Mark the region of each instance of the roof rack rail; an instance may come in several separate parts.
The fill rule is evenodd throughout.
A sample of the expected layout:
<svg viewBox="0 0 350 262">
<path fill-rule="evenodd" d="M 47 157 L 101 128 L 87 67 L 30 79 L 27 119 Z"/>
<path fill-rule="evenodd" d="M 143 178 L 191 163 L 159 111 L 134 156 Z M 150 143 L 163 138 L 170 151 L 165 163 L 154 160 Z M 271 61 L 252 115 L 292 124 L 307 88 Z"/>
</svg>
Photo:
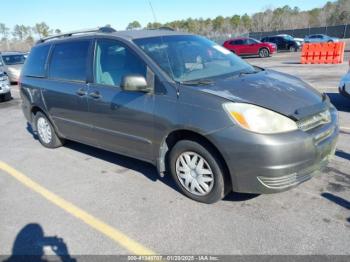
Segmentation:
<svg viewBox="0 0 350 262">
<path fill-rule="evenodd" d="M 79 34 L 94 33 L 99 33 L 97 32 L 104 33 L 112 33 L 117 31 L 114 28 L 110 27 L 98 27 L 96 28 L 81 30 L 73 31 L 54 35 L 43 38 L 42 38 L 36 42 L 38 43 L 42 43 L 49 40 L 57 38 L 60 38 L 69 37 L 73 35 Z"/>
<path fill-rule="evenodd" d="M 157 28 L 152 28 L 148 30 L 157 30 L 172 31 L 177 31 L 173 28 L 165 26 L 164 26 Z"/>
</svg>

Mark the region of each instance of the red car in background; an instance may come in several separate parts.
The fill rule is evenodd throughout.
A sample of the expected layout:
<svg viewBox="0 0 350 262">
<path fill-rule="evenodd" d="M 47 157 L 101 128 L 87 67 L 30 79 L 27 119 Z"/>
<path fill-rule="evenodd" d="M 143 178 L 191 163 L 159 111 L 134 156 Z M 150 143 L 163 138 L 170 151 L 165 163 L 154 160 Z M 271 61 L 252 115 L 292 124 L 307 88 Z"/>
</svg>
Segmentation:
<svg viewBox="0 0 350 262">
<path fill-rule="evenodd" d="M 264 43 L 252 38 L 233 38 L 235 39 L 230 39 L 224 42 L 223 46 L 227 49 L 231 51 L 240 56 L 251 55 L 257 55 L 262 58 L 267 57 L 276 52 L 277 48 L 275 44 L 266 42 Z"/>
</svg>

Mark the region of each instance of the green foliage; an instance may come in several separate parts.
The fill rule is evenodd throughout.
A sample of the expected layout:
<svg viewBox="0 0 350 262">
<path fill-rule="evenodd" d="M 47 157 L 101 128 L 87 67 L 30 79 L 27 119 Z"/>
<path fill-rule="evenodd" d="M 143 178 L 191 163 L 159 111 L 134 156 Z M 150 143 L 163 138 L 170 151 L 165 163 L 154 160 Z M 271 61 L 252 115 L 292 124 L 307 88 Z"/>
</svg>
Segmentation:
<svg viewBox="0 0 350 262">
<path fill-rule="evenodd" d="M 350 0 L 328 1 L 322 8 L 315 8 L 308 11 L 302 11 L 297 7 L 293 8 L 287 5 L 273 9 L 269 8 L 263 11 L 251 15 L 245 14 L 240 16 L 236 14 L 228 17 L 218 16 L 212 19 L 191 18 L 163 23 L 154 22 L 147 24 L 146 29 L 156 29 L 162 27 L 169 27 L 177 30 L 186 31 L 207 36 L 216 39 L 226 38 L 233 35 L 241 35 L 251 31 L 258 32 L 314 27 L 323 26 L 330 26 L 342 24 L 350 24 Z M 37 38 L 46 37 L 54 33 L 57 34 L 61 33 L 60 29 L 52 29 L 44 22 L 35 24 L 33 27 L 22 25 L 17 25 L 11 30 L 4 24 L 0 22 L 0 49 L 9 49 L 11 45 L 16 46 L 15 50 L 28 50 Z M 127 30 L 142 29 L 141 23 L 136 20 L 128 24 Z"/>
<path fill-rule="evenodd" d="M 19 40 L 23 40 L 31 36 L 32 28 L 28 26 L 22 25 L 15 25 L 13 30 L 12 34 L 15 38 Z"/>
<path fill-rule="evenodd" d="M 273 31 L 278 30 L 302 28 L 322 26 L 328 26 L 342 24 L 350 24 L 350 0 L 340 0 L 333 2 L 328 2 L 321 8 L 317 8 L 307 11 L 302 11 L 297 7 L 291 7 L 288 5 L 274 9 L 267 9 L 261 12 L 258 12 L 250 16 L 247 14 L 241 15 L 235 15 L 228 17 L 219 16 L 213 19 L 202 19 L 204 18 L 195 19 L 191 18 L 169 22 L 163 24 L 159 23 L 148 23 L 145 29 L 153 29 L 165 26 L 179 30 L 191 32 L 208 36 L 217 36 L 231 34 L 243 34 L 252 31 Z"/>
<path fill-rule="evenodd" d="M 5 24 L 1 23 L 0 24 L 0 31 L 1 39 L 7 39 L 9 34 L 9 28 L 7 28 Z"/>
<path fill-rule="evenodd" d="M 35 24 L 34 28 L 33 29 L 36 34 L 38 34 L 38 35 L 40 38 L 50 36 L 48 35 L 52 34 L 52 30 L 49 27 L 45 22 L 43 22 Z"/>
<path fill-rule="evenodd" d="M 135 21 L 132 22 L 128 24 L 127 28 L 125 29 L 130 30 L 140 29 L 142 27 L 140 23 L 139 22 L 135 20 Z"/>
</svg>

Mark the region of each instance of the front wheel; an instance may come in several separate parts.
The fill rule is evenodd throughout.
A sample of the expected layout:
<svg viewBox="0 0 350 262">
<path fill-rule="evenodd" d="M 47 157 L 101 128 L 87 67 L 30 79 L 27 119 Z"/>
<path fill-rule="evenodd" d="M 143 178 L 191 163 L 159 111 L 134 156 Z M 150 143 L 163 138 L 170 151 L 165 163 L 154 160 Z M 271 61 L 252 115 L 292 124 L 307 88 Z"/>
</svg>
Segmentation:
<svg viewBox="0 0 350 262">
<path fill-rule="evenodd" d="M 297 52 L 298 50 L 298 48 L 294 46 L 290 46 L 290 49 L 289 47 L 290 52 Z"/>
<path fill-rule="evenodd" d="M 268 49 L 264 48 L 263 48 L 259 50 L 259 57 L 261 58 L 265 58 L 270 56 L 270 53 Z"/>
<path fill-rule="evenodd" d="M 213 152 L 197 142 L 186 140 L 182 140 L 175 145 L 171 151 L 170 156 L 170 168 L 171 174 L 181 192 L 190 198 L 197 201 L 209 204 L 214 203 L 222 199 L 225 195 L 224 173 L 222 165 L 217 155 Z"/>
<path fill-rule="evenodd" d="M 39 140 L 42 145 L 48 148 L 56 148 L 62 146 L 64 141 L 58 137 L 51 123 L 48 119 L 43 113 L 39 112 L 38 111 L 35 115 L 34 121 Z"/>
</svg>

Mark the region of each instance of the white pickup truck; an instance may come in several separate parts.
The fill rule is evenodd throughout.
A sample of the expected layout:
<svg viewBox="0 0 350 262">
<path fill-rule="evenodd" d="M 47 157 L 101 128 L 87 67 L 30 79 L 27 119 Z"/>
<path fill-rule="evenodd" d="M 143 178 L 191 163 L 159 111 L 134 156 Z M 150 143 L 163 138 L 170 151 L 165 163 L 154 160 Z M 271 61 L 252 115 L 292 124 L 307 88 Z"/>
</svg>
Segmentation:
<svg viewBox="0 0 350 262">
<path fill-rule="evenodd" d="M 0 101 L 6 101 L 11 99 L 11 90 L 9 80 L 7 75 L 0 71 Z"/>
</svg>

